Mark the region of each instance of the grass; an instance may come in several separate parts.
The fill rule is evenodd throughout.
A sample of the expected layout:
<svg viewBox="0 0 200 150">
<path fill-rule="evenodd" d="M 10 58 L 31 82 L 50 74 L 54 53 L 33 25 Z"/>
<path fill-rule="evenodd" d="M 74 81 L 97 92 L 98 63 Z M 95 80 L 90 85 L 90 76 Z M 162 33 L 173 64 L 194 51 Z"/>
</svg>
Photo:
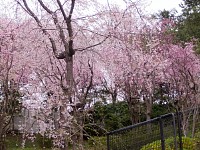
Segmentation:
<svg viewBox="0 0 200 150">
<path fill-rule="evenodd" d="M 23 139 L 21 135 L 17 134 L 19 135 L 8 135 L 6 138 L 6 145 L 8 150 L 22 150 L 22 143 Z M 36 136 L 36 140 L 33 142 L 30 140 L 26 139 L 25 146 L 23 149 L 24 150 L 51 150 L 51 148 L 43 148 L 41 144 L 42 143 L 40 136 Z"/>
<path fill-rule="evenodd" d="M 44 149 L 38 148 L 8 148 L 8 150 L 44 150 Z M 53 150 L 51 149 L 45 149 L 46 150 Z"/>
<path fill-rule="evenodd" d="M 7 150 L 57 150 L 59 149 L 51 148 L 45 148 L 43 144 L 44 144 L 44 140 L 41 136 L 37 135 L 35 141 L 33 142 L 27 139 L 25 143 L 25 147 L 23 149 L 22 146 L 22 136 L 20 135 L 8 135 L 6 138 L 6 140 Z M 84 142 L 84 149 L 91 150 L 106 150 L 106 137 L 94 137 Z M 69 149 L 71 150 L 73 148 Z"/>
</svg>

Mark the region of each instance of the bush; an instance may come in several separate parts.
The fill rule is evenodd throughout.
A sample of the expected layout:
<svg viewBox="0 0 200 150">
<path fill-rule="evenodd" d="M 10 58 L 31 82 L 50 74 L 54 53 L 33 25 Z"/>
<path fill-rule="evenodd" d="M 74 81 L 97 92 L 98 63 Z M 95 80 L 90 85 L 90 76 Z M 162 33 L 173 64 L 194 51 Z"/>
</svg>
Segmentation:
<svg viewBox="0 0 200 150">
<path fill-rule="evenodd" d="M 53 143 L 52 140 L 46 137 L 39 135 L 37 135 L 36 140 L 37 144 L 38 142 L 39 147 L 44 148 L 52 148 L 53 147 Z"/>
<path fill-rule="evenodd" d="M 196 150 L 196 144 L 197 146 L 195 139 L 187 137 L 182 137 L 183 149 L 186 150 Z"/>
<path fill-rule="evenodd" d="M 87 143 L 88 144 L 84 146 L 85 148 L 86 149 L 91 150 L 95 149 L 93 150 L 106 150 L 107 148 L 107 141 L 105 136 L 101 137 L 92 137 L 88 139 Z"/>
<path fill-rule="evenodd" d="M 155 141 L 142 147 L 141 150 L 161 150 L 162 149 L 161 145 L 161 141 L 160 140 L 156 140 L 158 141 Z M 168 144 L 165 144 L 165 150 L 172 150 Z"/>
<path fill-rule="evenodd" d="M 187 137 L 182 137 L 183 149 L 186 150 L 195 150 L 197 146 L 195 139 Z M 161 150 L 161 141 L 159 140 L 157 141 L 155 141 L 146 145 L 141 148 L 141 150 Z M 174 139 L 173 137 L 169 137 L 171 138 L 167 138 L 165 141 L 165 149 L 168 150 L 175 150 Z M 179 138 L 177 136 L 177 145 L 179 149 L 179 141 L 178 143 L 179 139 L 178 141 Z"/>
<path fill-rule="evenodd" d="M 106 137 L 92 137 L 88 139 L 88 144 L 92 146 L 93 145 L 106 146 L 107 142 L 106 144 L 107 140 Z"/>
<path fill-rule="evenodd" d="M 196 132 L 194 136 L 194 137 L 196 141 L 197 147 L 200 147 L 200 132 Z"/>
</svg>

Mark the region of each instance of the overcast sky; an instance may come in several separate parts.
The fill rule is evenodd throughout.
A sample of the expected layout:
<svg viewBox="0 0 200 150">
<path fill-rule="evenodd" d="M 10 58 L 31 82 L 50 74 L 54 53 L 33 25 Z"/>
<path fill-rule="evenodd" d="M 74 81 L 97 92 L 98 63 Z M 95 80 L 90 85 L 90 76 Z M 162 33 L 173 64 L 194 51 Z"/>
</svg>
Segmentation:
<svg viewBox="0 0 200 150">
<path fill-rule="evenodd" d="M 144 6 L 145 8 L 146 6 L 145 12 L 150 14 L 154 13 L 158 13 L 159 10 L 164 10 L 164 9 L 168 10 L 172 10 L 174 8 L 178 10 L 180 13 L 181 11 L 181 10 L 179 6 L 179 4 L 184 0 L 131 0 L 134 2 L 141 1 Z M 3 14 L 4 11 L 8 11 L 9 12 L 10 7 L 11 7 L 8 2 L 12 2 L 14 0 L 0 0 L 1 1 L 0 4 L 0 10 L 1 10 L 0 14 Z M 107 2 L 113 2 L 118 4 L 122 6 L 122 8 L 125 3 L 124 4 L 123 0 L 97 0 L 102 3 L 107 4 Z"/>
<path fill-rule="evenodd" d="M 160 10 L 171 10 L 175 8 L 177 11 L 181 12 L 181 7 L 180 9 L 179 4 L 181 4 L 183 0 L 131 0 L 134 2 L 141 2 L 141 4 L 145 7 L 146 7 L 145 11 L 147 12 L 145 13 L 156 13 Z M 109 1 L 109 3 L 116 3 L 122 7 L 126 6 L 125 5 L 125 2 L 124 4 L 123 0 L 100 0 L 98 1 L 105 4 L 108 2 L 106 1 Z"/>
<path fill-rule="evenodd" d="M 170 10 L 174 8 L 178 10 L 179 11 L 181 10 L 179 6 L 179 4 L 183 1 L 181 0 L 147 0 L 150 4 L 147 8 L 148 11 L 152 12 L 156 12 L 160 10 L 167 9 L 165 10 Z"/>
</svg>

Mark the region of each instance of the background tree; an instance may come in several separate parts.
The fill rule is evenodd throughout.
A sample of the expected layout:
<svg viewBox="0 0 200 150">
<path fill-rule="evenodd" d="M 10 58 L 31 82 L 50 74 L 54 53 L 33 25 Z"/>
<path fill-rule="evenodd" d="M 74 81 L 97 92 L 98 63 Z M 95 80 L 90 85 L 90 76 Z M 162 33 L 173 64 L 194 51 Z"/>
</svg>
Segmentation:
<svg viewBox="0 0 200 150">
<path fill-rule="evenodd" d="M 178 40 L 178 41 L 187 42 L 195 40 L 197 47 L 196 46 L 196 50 L 199 54 L 199 45 L 200 47 L 199 40 L 200 36 L 199 27 L 200 21 L 199 23 L 200 17 L 200 1 L 198 0 L 183 0 L 183 2 L 180 6 L 182 9 L 182 13 L 178 18 L 177 26 L 176 26 L 175 30 L 176 36 Z"/>
<path fill-rule="evenodd" d="M 1 119 L 0 126 L 0 149 L 4 150 L 5 148 L 6 150 L 5 143 L 5 138 L 8 133 L 13 130 L 14 130 L 14 116 L 19 113 L 20 113 L 22 106 L 22 98 L 23 94 L 21 93 L 20 89 L 25 82 L 26 84 L 26 79 L 28 74 L 28 70 L 24 64 L 22 58 L 27 54 L 21 55 L 21 54 L 24 49 L 22 47 L 20 41 L 21 43 L 20 32 L 22 28 L 23 30 L 24 25 L 20 24 L 15 24 L 13 20 L 7 19 L 2 19 L 1 17 L 0 22 L 1 22 L 0 29 L 0 121 Z"/>
</svg>

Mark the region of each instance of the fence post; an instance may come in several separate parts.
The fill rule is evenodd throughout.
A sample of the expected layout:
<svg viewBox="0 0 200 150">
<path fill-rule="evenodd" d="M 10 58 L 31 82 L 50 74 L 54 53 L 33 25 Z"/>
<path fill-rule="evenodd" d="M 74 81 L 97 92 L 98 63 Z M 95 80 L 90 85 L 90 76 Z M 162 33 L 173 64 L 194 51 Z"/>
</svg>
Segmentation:
<svg viewBox="0 0 200 150">
<path fill-rule="evenodd" d="M 164 128 L 163 125 L 162 117 L 159 117 L 160 131 L 161 140 L 161 144 L 162 150 L 165 150 L 165 142 L 163 128 Z"/>
<path fill-rule="evenodd" d="M 110 143 L 108 142 L 110 142 L 109 138 L 109 134 L 107 134 L 107 150 L 110 150 Z"/>
<path fill-rule="evenodd" d="M 180 150 L 183 150 L 182 135 L 181 122 L 181 115 L 180 117 L 181 114 L 182 113 L 177 111 L 177 115 L 178 127 L 178 132 L 179 140 L 179 144 Z"/>
<path fill-rule="evenodd" d="M 176 137 L 177 139 L 176 135 L 177 137 L 176 132 L 176 121 L 174 113 L 172 113 L 173 121 L 173 128 L 174 132 L 173 130 L 174 134 L 174 140 L 175 150 L 178 150 L 177 143 Z"/>
</svg>

